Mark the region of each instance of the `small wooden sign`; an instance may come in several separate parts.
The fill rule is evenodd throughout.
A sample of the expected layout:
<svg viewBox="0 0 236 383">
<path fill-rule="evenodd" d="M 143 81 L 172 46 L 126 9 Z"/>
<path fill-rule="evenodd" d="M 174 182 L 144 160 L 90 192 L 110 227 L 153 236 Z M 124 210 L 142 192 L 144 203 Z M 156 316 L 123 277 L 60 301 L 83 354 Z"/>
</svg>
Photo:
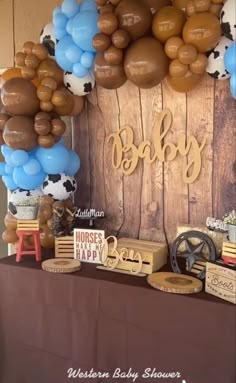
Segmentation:
<svg viewBox="0 0 236 383">
<path fill-rule="evenodd" d="M 104 244 L 105 234 L 104 230 L 80 229 L 74 229 L 74 258 L 80 260 L 81 262 L 96 263 L 101 263 L 101 255 L 103 250 Z"/>
<path fill-rule="evenodd" d="M 207 262 L 206 269 L 206 280 L 205 291 L 220 298 L 230 302 L 236 304 L 236 269 L 231 268 L 227 266 L 220 265 Z"/>
</svg>

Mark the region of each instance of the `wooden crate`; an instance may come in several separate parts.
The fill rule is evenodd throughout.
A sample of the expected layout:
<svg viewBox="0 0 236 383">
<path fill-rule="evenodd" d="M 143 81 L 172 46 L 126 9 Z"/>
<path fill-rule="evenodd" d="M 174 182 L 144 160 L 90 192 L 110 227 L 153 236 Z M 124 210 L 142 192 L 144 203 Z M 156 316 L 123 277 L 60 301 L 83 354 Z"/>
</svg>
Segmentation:
<svg viewBox="0 0 236 383">
<path fill-rule="evenodd" d="M 72 236 L 66 236 L 62 237 L 59 237 L 55 238 L 55 257 L 58 258 L 74 258 L 74 237 Z"/>
<path fill-rule="evenodd" d="M 167 262 L 167 258 L 168 252 L 167 247 L 165 243 L 161 243 L 148 241 L 131 239 L 127 238 L 122 238 L 118 240 L 117 252 L 120 252 L 122 248 L 135 251 L 133 253 L 140 253 L 142 260 L 142 267 L 139 273 L 146 274 L 151 274 L 156 271 L 163 267 Z M 138 262 L 129 258 L 117 263 L 116 269 L 125 271 L 129 273 L 132 269 L 134 272 L 138 266 Z M 114 260 L 115 256 L 110 254 L 110 251 L 108 254 L 108 259 L 104 262 L 104 266 L 108 268 L 110 261 Z"/>
<path fill-rule="evenodd" d="M 207 261 L 206 270 L 206 278 L 205 291 L 220 298 L 230 302 L 236 304 L 236 269 L 225 265 L 216 264 Z"/>
<path fill-rule="evenodd" d="M 228 241 L 229 242 L 223 242 L 222 251 L 222 257 L 226 263 L 232 263 L 236 264 L 236 243 L 232 243 Z"/>
</svg>

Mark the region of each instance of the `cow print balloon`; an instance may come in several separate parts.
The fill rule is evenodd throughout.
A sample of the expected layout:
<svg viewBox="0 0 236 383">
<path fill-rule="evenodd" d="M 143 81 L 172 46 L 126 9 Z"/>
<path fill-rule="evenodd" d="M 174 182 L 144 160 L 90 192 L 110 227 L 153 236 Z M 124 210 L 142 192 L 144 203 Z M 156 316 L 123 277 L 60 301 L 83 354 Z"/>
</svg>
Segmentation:
<svg viewBox="0 0 236 383">
<path fill-rule="evenodd" d="M 68 175 L 64 173 L 59 173 L 61 174 L 52 175 L 48 175 L 45 179 L 42 186 L 42 191 L 44 195 L 47 195 L 51 197 L 56 200 L 65 200 L 71 197 L 77 189 L 77 183 L 74 177 Z"/>
<path fill-rule="evenodd" d="M 215 79 L 220 80 L 229 79 L 230 75 L 225 68 L 224 61 L 224 55 L 229 46 L 232 44 L 232 41 L 227 38 L 228 37 L 223 36 L 220 41 L 217 45 L 211 52 L 208 58 L 208 65 L 206 69 L 206 70 L 209 75 Z"/>
<path fill-rule="evenodd" d="M 55 58 L 55 47 L 57 43 L 57 41 L 53 35 L 53 23 L 48 23 L 42 30 L 40 36 L 40 43 L 44 45 L 47 49 L 50 57 L 53 58 Z"/>
<path fill-rule="evenodd" d="M 236 41 L 236 1 L 234 0 L 227 0 L 222 9 L 220 17 L 221 25 L 222 30 L 224 35 L 232 41 Z"/>
<path fill-rule="evenodd" d="M 90 93 L 94 87 L 95 85 L 95 80 L 94 76 L 92 72 L 89 72 L 85 77 L 81 78 L 77 77 L 73 73 L 69 72 L 65 72 L 64 75 L 64 83 L 67 89 L 73 94 L 79 96 L 83 96 Z"/>
</svg>

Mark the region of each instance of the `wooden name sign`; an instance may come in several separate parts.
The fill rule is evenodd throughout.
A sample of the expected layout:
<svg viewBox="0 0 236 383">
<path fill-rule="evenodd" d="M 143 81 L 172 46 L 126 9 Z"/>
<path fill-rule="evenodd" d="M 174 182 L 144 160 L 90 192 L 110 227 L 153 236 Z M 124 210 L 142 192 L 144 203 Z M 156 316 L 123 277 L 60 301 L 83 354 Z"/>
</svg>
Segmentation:
<svg viewBox="0 0 236 383">
<path fill-rule="evenodd" d="M 166 244 L 162 243 L 125 238 L 117 240 L 115 237 L 111 236 L 105 239 L 102 257 L 103 266 L 98 266 L 99 269 L 118 272 L 140 276 L 144 276 L 158 270 L 167 263 L 167 248 Z"/>
<path fill-rule="evenodd" d="M 105 232 L 102 230 L 77 229 L 74 229 L 74 258 L 80 260 L 81 262 L 96 263 L 101 263 L 101 256 L 104 246 Z"/>
<path fill-rule="evenodd" d="M 231 268 L 227 266 L 215 264 L 207 262 L 206 269 L 206 280 L 205 291 L 222 299 L 230 302 L 236 304 L 236 269 Z"/>
<path fill-rule="evenodd" d="M 112 151 L 112 164 L 115 169 L 120 169 L 124 175 L 128 175 L 132 174 L 138 165 L 139 159 L 143 159 L 147 163 L 151 164 L 156 161 L 165 162 L 174 160 L 178 154 L 184 157 L 189 157 L 183 174 L 183 179 L 185 183 L 189 184 L 194 182 L 200 174 L 202 163 L 201 153 L 206 144 L 206 137 L 200 145 L 196 139 L 192 134 L 188 137 L 181 133 L 178 138 L 178 143 L 167 142 L 166 137 L 171 127 L 173 119 L 172 113 L 168 108 L 159 113 L 154 126 L 153 137 L 153 143 L 147 140 L 140 143 L 139 146 L 135 146 L 134 141 L 134 133 L 132 128 L 128 126 L 122 128 L 108 137 L 108 143 L 113 142 Z"/>
</svg>

